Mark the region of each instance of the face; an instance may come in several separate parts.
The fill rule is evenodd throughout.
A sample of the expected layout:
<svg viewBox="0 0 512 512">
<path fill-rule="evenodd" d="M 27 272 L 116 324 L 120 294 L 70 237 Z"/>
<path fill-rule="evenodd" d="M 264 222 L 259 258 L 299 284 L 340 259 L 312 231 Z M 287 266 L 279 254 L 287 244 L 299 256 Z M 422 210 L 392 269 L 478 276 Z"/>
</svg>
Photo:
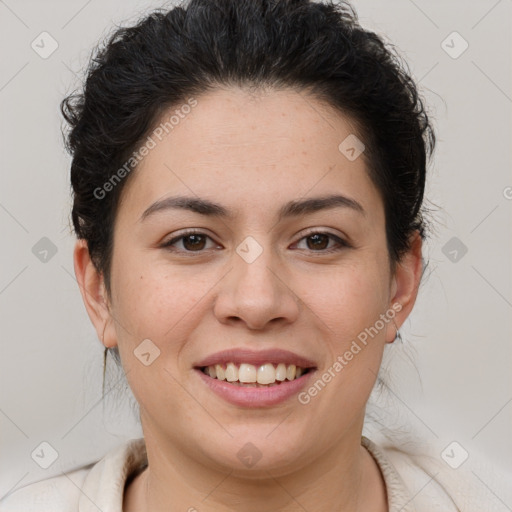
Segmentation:
<svg viewBox="0 0 512 512">
<path fill-rule="evenodd" d="M 118 346 L 129 384 L 139 404 L 146 443 L 156 443 L 163 452 L 184 455 L 202 465 L 251 473 L 270 470 L 276 475 L 294 471 L 323 454 L 340 454 L 349 440 L 360 439 L 365 406 L 376 379 L 385 343 L 390 342 L 412 307 L 418 284 L 419 244 L 391 275 L 386 239 L 383 201 L 368 175 L 365 154 L 353 160 L 338 148 L 356 130 L 350 120 L 308 95 L 289 90 L 251 95 L 239 89 L 217 90 L 196 98 L 197 104 L 156 143 L 127 182 L 116 217 L 111 275 L 112 295 L 107 300 L 100 280 L 77 243 L 75 266 L 89 313 L 105 346 Z M 259 393 L 253 402 L 214 390 L 197 366 L 209 356 L 230 349 L 250 351 L 286 350 L 309 361 L 310 370 L 298 380 L 284 382 L 276 387 L 296 386 L 277 400 L 273 388 L 236 387 L 237 391 Z M 169 205 L 165 199 L 185 197 L 212 202 L 220 207 L 200 212 Z M 249 468 L 239 452 L 250 441 L 262 458 L 254 468 Z M 310 207 L 283 210 L 287 204 L 306 202 Z M 310 200 L 340 196 L 328 205 Z M 263 355 L 277 366 L 283 355 Z M 108 301 L 108 309 L 100 307 L 101 297 Z"/>
</svg>

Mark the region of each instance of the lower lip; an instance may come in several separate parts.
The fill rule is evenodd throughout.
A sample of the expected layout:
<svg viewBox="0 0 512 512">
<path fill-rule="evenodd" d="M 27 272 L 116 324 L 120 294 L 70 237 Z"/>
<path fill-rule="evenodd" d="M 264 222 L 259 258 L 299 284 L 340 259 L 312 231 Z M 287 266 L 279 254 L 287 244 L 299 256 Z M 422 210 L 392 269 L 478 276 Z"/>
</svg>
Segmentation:
<svg viewBox="0 0 512 512">
<path fill-rule="evenodd" d="M 310 378 L 315 372 L 315 370 L 310 370 L 299 378 L 292 381 L 283 381 L 281 384 L 268 387 L 248 387 L 233 385 L 225 381 L 212 378 L 199 369 L 194 369 L 206 385 L 219 396 L 234 405 L 245 407 L 261 407 L 274 405 L 283 402 L 299 392 L 308 382 Z"/>
</svg>

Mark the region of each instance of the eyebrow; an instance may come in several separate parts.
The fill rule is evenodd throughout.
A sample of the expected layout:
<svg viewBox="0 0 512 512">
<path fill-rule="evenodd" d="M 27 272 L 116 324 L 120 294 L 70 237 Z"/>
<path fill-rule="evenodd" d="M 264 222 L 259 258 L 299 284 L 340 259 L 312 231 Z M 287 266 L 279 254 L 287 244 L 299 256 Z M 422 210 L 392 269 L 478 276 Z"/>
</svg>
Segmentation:
<svg viewBox="0 0 512 512">
<path fill-rule="evenodd" d="M 151 215 L 171 209 L 185 209 L 202 215 L 219 218 L 225 218 L 232 219 L 235 215 L 222 205 L 213 202 L 209 200 L 195 197 L 179 196 L 173 196 L 156 201 L 144 211 L 139 220 L 141 222 Z M 288 218 L 309 214 L 322 210 L 337 208 L 348 208 L 361 214 L 366 216 L 366 212 L 360 203 L 353 199 L 342 195 L 331 195 L 327 196 L 291 201 L 283 205 L 278 212 L 278 221 Z"/>
</svg>

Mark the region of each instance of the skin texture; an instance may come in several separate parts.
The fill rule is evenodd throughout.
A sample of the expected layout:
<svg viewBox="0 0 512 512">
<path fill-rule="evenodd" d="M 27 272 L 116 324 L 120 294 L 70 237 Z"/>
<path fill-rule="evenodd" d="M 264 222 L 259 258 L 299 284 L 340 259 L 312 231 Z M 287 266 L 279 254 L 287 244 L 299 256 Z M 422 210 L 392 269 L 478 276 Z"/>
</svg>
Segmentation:
<svg viewBox="0 0 512 512">
<path fill-rule="evenodd" d="M 349 119 L 305 93 L 289 90 L 251 93 L 235 88 L 217 90 L 196 98 L 197 106 L 147 155 L 125 185 L 115 223 L 111 297 L 107 296 L 102 278 L 92 264 L 84 241 L 77 241 L 74 256 L 75 270 L 88 313 L 105 347 L 118 346 L 128 381 L 139 404 L 150 466 L 126 488 L 124 511 L 183 511 L 193 507 L 202 512 L 279 510 L 283 511 L 387 511 L 386 490 L 377 465 L 360 443 L 366 403 L 376 378 L 386 343 L 391 343 L 414 305 L 421 275 L 421 240 L 417 234 L 393 275 L 390 270 L 383 201 L 367 173 L 364 155 L 351 162 L 337 148 L 349 134 L 357 133 Z M 398 302 L 402 310 L 307 404 L 301 404 L 295 396 L 278 405 L 255 409 L 233 406 L 210 391 L 192 367 L 205 356 L 227 348 L 284 348 L 314 360 L 321 376 L 360 334 Z M 233 211 L 233 219 L 219 219 L 184 210 L 166 210 L 139 220 L 144 210 L 157 200 L 173 195 L 197 196 L 219 203 Z M 329 195 L 337 192 L 360 202 L 365 214 L 346 207 L 325 210 L 277 222 L 276 211 L 287 201 Z M 247 263 L 235 250 L 248 235 L 254 238 L 264 251 L 253 263 Z M 161 350 L 151 366 L 144 366 L 132 352 L 146 338 Z M 263 455 L 256 465 L 248 469 L 236 455 L 250 441 Z M 184 238 L 174 243 L 175 252 L 160 245 L 181 234 L 185 228 L 194 228 L 210 237 L 198 242 Z M 308 230 L 336 235 L 351 244 L 335 252 L 326 252 L 337 240 L 323 237 L 316 244 Z"/>
</svg>

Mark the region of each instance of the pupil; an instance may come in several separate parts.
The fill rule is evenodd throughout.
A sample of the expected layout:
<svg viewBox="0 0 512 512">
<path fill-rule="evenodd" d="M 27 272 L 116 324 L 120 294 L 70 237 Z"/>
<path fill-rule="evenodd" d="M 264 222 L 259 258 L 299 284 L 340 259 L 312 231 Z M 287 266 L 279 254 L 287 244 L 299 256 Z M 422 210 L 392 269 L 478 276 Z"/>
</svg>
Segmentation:
<svg viewBox="0 0 512 512">
<path fill-rule="evenodd" d="M 192 243 L 190 246 L 192 248 L 198 248 L 198 243 L 201 244 L 201 240 L 199 239 L 203 238 L 202 235 L 192 234 L 193 235 L 188 235 L 188 236 L 184 238 L 184 243 L 185 247 L 189 248 L 189 245 L 187 242 L 188 241 L 195 238 L 196 239 L 196 243 L 192 242 Z"/>
<path fill-rule="evenodd" d="M 325 235 L 317 234 L 313 235 L 312 235 L 308 238 L 312 239 L 316 239 L 317 243 L 318 241 L 319 237 L 323 237 L 325 242 L 325 240 L 328 238 Z M 323 244 L 314 243 L 313 246 L 313 247 L 320 248 L 325 248 L 325 243 Z"/>
</svg>

